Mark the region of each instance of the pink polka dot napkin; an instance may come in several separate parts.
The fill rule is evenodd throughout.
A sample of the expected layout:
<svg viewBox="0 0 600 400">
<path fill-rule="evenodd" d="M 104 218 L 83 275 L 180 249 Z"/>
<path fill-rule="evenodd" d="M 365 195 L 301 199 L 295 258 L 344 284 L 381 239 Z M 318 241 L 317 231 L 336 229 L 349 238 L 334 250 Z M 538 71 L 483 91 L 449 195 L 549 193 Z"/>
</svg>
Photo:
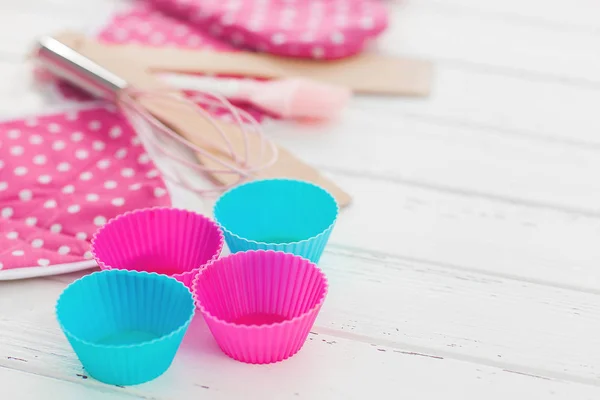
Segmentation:
<svg viewBox="0 0 600 400">
<path fill-rule="evenodd" d="M 0 123 L 0 255 L 0 270 L 39 267 L 47 268 L 90 259 L 89 245 L 93 233 L 109 219 L 124 212 L 138 208 L 170 205 L 170 199 L 161 177 L 136 135 L 121 115 L 114 112 L 112 108 L 94 107 L 69 112 Z M 47 271 L 39 275 L 48 275 Z"/>
</svg>

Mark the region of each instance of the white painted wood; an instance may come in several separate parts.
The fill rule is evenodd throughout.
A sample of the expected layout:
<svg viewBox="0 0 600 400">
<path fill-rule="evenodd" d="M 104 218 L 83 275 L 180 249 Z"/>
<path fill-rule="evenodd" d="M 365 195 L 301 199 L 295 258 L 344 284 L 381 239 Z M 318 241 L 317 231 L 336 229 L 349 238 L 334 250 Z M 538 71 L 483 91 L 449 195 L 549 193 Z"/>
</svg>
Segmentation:
<svg viewBox="0 0 600 400">
<path fill-rule="evenodd" d="M 106 22 L 110 14 L 116 7 L 112 4 L 107 4 L 99 0 L 96 7 L 78 7 L 68 11 L 60 11 L 45 7 L 43 1 L 34 3 L 43 5 L 40 10 L 36 9 L 33 4 L 25 9 L 1 5 L 2 9 L 0 16 L 0 53 L 3 59 L 9 58 L 14 61 L 19 61 L 30 53 L 34 47 L 36 38 L 42 35 L 55 33 L 64 30 L 75 30 L 85 32 L 93 32 L 102 24 Z"/>
<path fill-rule="evenodd" d="M 71 11 L 76 13 L 86 9 L 95 11 L 113 9 L 124 9 L 136 3 L 136 0 L 95 0 L 91 8 L 89 3 L 85 3 L 77 0 L 48 0 L 41 2 L 38 0 L 23 0 L 18 2 L 14 2 L 6 5 L 6 9 L 19 10 L 27 10 L 34 11 L 39 14 L 47 12 L 60 15 L 68 15 Z"/>
<path fill-rule="evenodd" d="M 374 107 L 374 100 L 356 98 L 339 119 L 327 124 L 312 124 L 308 133 L 306 124 L 284 121 L 271 121 L 265 128 L 271 137 L 283 146 L 290 148 L 306 161 L 329 170 L 361 176 L 374 176 L 391 181 L 479 197 L 489 197 L 504 201 L 553 207 L 584 213 L 598 214 L 600 210 L 600 181 L 589 171 L 600 170 L 600 160 L 597 149 L 588 146 L 570 145 L 557 141 L 543 141 L 527 136 L 484 129 L 469 125 L 394 114 L 391 107 Z M 361 143 L 361 149 L 357 151 L 357 143 Z"/>
<path fill-rule="evenodd" d="M 57 95 L 46 86 L 43 86 L 36 82 L 32 74 L 32 65 L 27 62 L 12 62 L 0 61 L 0 96 L 0 121 L 15 116 L 30 113 L 41 112 L 48 108 L 49 104 L 55 105 L 65 102 L 58 100 Z"/>
<path fill-rule="evenodd" d="M 419 2 L 413 1 L 394 8 L 394 17 L 390 27 L 377 46 L 388 51 L 430 57 L 448 64 L 472 64 L 491 69 L 501 69 L 509 71 L 516 75 L 523 74 L 533 74 L 542 77 L 564 80 L 570 80 L 599 83 L 600 52 L 598 50 L 600 39 L 597 34 L 597 26 L 593 29 L 570 29 L 560 26 L 537 24 L 522 20 L 505 18 L 494 14 L 472 13 L 446 7 L 439 3 L 437 7 L 421 6 Z M 594 5 L 596 16 L 600 11 L 600 6 Z M 565 8 L 570 7 L 569 3 L 562 3 Z M 595 12 L 589 7 L 588 12 Z"/>
<path fill-rule="evenodd" d="M 332 289 L 326 304 L 316 324 L 316 331 L 355 340 L 401 348 L 406 350 L 468 361 L 554 378 L 597 384 L 600 366 L 588 349 L 600 347 L 600 337 L 581 333 L 594 330 L 598 323 L 600 308 L 600 295 L 485 274 L 452 267 L 354 251 L 348 251 L 332 248 L 326 254 L 321 264 L 332 283 Z M 569 329 L 563 329 L 562 324 L 569 324 Z"/>
<path fill-rule="evenodd" d="M 356 178 L 335 174 L 335 178 L 354 198 L 354 203 L 341 214 L 331 239 L 332 246 L 359 248 L 416 259 L 452 265 L 499 275 L 515 277 L 560 285 L 568 285 L 594 290 L 600 287 L 600 273 L 596 264 L 600 256 L 600 220 L 582 215 L 500 201 L 443 192 L 379 180 L 375 177 Z"/>
<path fill-rule="evenodd" d="M 486 386 L 499 386 L 491 396 L 499 399 L 506 395 L 549 395 L 552 391 L 561 398 L 561 386 L 565 395 L 597 395 L 595 355 L 588 350 L 598 345 L 594 334 L 582 339 L 579 333 L 595 327 L 600 297 L 563 290 L 552 290 L 533 284 L 527 284 L 462 272 L 454 272 L 442 267 L 385 259 L 376 259 L 350 253 L 336 255 L 329 253 L 323 265 L 334 287 L 304 349 L 298 355 L 286 362 L 269 366 L 250 366 L 232 361 L 219 351 L 201 318 L 195 319 L 172 367 L 164 376 L 148 384 L 127 388 L 123 392 L 148 398 L 192 398 L 204 392 L 212 398 L 235 398 L 245 392 L 255 399 L 273 390 L 285 399 L 298 393 L 309 398 L 321 398 L 327 392 L 334 398 L 364 398 L 369 392 L 381 398 L 393 398 L 394 393 L 432 395 L 445 387 L 449 398 L 458 398 L 461 388 L 467 396 L 479 396 Z M 53 302 L 40 302 L 28 294 L 33 291 L 46 298 L 55 300 L 67 281 L 74 279 L 72 275 L 43 280 L 32 280 L 0 284 L 5 295 L 0 299 L 0 305 L 6 313 L 0 323 L 0 366 L 106 390 L 111 388 L 86 377 L 52 316 Z M 239 377 L 240 385 L 231 385 L 223 374 Z M 570 321 L 571 331 L 560 331 L 561 322 Z M 588 385 L 566 384 L 560 382 L 585 381 Z M 425 378 L 435 383 L 431 388 L 424 387 Z M 17 302 L 21 305 L 19 310 L 6 306 Z M 544 366 L 533 370 L 527 365 Z"/>
<path fill-rule="evenodd" d="M 536 25 L 536 24 L 548 26 L 557 30 L 582 30 L 595 31 L 598 27 L 596 16 L 600 13 L 600 4 L 594 0 L 572 0 L 568 1 L 556 0 L 517 0 L 495 1 L 465 0 L 415 0 L 405 2 L 411 5 L 429 5 L 437 10 L 469 13 L 481 13 L 495 16 L 500 19 L 511 21 L 520 21 L 524 24 Z"/>
<path fill-rule="evenodd" d="M 406 354 L 400 350 L 350 341 L 325 335 L 312 336 L 302 351 L 287 363 L 274 366 L 250 366 L 225 359 L 214 347 L 209 351 L 195 352 L 199 343 L 185 342 L 171 369 L 163 376 L 147 384 L 126 388 L 115 388 L 111 394 L 101 398 L 127 398 L 122 393 L 142 399 L 235 399 L 240 398 L 253 399 L 276 398 L 281 399 L 316 398 L 337 399 L 362 399 L 370 397 L 389 399 L 401 397 L 418 398 L 486 398 L 492 400 L 500 400 L 509 397 L 593 400 L 599 395 L 597 387 L 535 377 L 475 364 Z M 21 392 L 17 399 L 35 399 L 42 393 L 57 390 L 47 383 L 47 378 L 39 378 L 33 382 L 24 380 L 11 371 L 9 376 L 0 369 L 0 377 L 7 379 L 11 378 L 20 384 L 27 382 L 34 385 L 23 387 L 9 386 L 9 394 Z M 110 391 L 104 385 L 91 383 L 91 378 L 84 381 L 76 375 L 72 378 L 64 376 L 59 378 L 72 384 L 77 380 L 85 382 L 87 390 L 62 390 L 65 394 L 95 399 L 92 389 Z M 52 370 L 46 365 L 42 370 L 49 374 Z M 205 331 L 196 333 L 209 340 Z M 49 360 L 52 366 L 58 359 L 54 357 Z M 205 348 L 213 344 L 200 342 Z"/>
<path fill-rule="evenodd" d="M 93 388 L 88 385 L 68 382 L 61 380 L 45 377 L 34 373 L 15 370 L 5 367 L 0 367 L 0 382 L 2 382 L 2 394 L 5 396 L 10 396 L 11 400 L 36 400 L 48 398 L 50 396 L 62 399 L 78 399 L 101 400 L 106 399 L 125 400 L 138 398 L 135 396 L 129 395 L 125 393 L 120 393 L 110 388 Z"/>
<path fill-rule="evenodd" d="M 390 99 L 384 103 L 375 98 L 364 98 L 364 105 L 369 109 L 378 109 L 384 112 L 410 116 L 449 125 L 472 127 L 486 133 L 535 137 L 572 144 L 589 145 L 597 146 L 598 142 L 599 121 L 594 116 L 600 100 L 600 90 L 588 87 L 536 80 L 535 78 L 492 74 L 482 71 L 469 71 L 437 65 L 434 86 L 432 96 L 426 101 L 416 101 L 412 99 L 398 98 Z"/>
<path fill-rule="evenodd" d="M 600 396 L 597 328 L 600 304 L 598 174 L 600 53 L 595 16 L 599 6 L 592 0 L 510 0 L 481 2 L 470 0 L 392 2 L 394 24 L 379 45 L 386 51 L 427 57 L 436 61 L 435 89 L 430 99 L 359 98 L 335 126 L 303 128 L 272 124 L 268 133 L 305 159 L 321 167 L 354 195 L 354 204 L 342 212 L 321 265 L 331 280 L 330 295 L 303 351 L 286 362 L 268 366 L 249 366 L 230 360 L 219 351 L 200 318 L 196 318 L 171 369 L 164 376 L 148 384 L 127 388 L 108 386 L 83 376 L 81 367 L 54 320 L 53 304 L 63 287 L 82 273 L 0 283 L 0 386 L 8 398 L 37 399 L 51 393 L 60 398 L 144 398 L 167 399 L 209 398 L 348 399 L 378 398 L 519 399 L 596 399 Z M 109 10 L 121 7 L 119 0 L 96 0 L 83 3 L 73 0 L 26 0 L 0 6 L 0 117 L 41 110 L 54 103 L 32 86 L 22 59 L 36 35 L 67 28 L 94 30 Z M 210 213 L 210 200 L 201 200 L 173 187 L 174 204 Z"/>
</svg>

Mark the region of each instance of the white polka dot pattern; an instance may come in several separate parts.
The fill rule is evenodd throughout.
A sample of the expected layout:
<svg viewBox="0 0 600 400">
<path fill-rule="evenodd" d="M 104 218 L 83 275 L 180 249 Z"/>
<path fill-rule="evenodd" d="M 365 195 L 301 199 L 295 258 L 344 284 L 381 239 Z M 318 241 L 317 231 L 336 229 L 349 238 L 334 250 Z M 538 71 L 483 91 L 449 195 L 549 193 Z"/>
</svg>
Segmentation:
<svg viewBox="0 0 600 400">
<path fill-rule="evenodd" d="M 71 140 L 74 142 L 80 142 L 83 138 L 83 133 L 81 132 L 74 132 L 71 136 Z"/>
<path fill-rule="evenodd" d="M 70 194 L 74 193 L 75 189 L 74 185 L 67 185 L 62 188 L 62 193 L 66 194 Z"/>
<path fill-rule="evenodd" d="M 100 141 L 94 141 L 92 144 L 92 148 L 97 151 L 101 151 L 105 149 L 106 145 L 104 142 Z"/>
<path fill-rule="evenodd" d="M 56 169 L 61 172 L 65 172 L 70 170 L 71 167 L 69 163 L 66 162 L 62 162 L 58 164 Z"/>
<path fill-rule="evenodd" d="M 14 175 L 18 176 L 22 176 L 28 173 L 28 168 L 24 166 L 17 166 L 14 170 Z"/>
<path fill-rule="evenodd" d="M 10 240 L 14 240 L 18 238 L 18 232 L 12 231 L 6 233 L 5 237 Z"/>
<path fill-rule="evenodd" d="M 66 144 L 65 142 L 61 140 L 56 140 L 58 141 L 53 141 L 52 145 L 52 149 L 56 151 L 58 151 L 62 150 L 66 148 Z"/>
<path fill-rule="evenodd" d="M 28 189 L 24 189 L 19 192 L 19 199 L 24 202 L 29 201 L 32 199 L 33 195 L 32 191 Z"/>
<path fill-rule="evenodd" d="M 42 184 L 47 184 L 51 182 L 52 181 L 52 177 L 49 175 L 45 174 L 38 176 L 38 182 Z"/>
<path fill-rule="evenodd" d="M 112 205 L 119 207 L 124 205 L 125 203 L 125 199 L 123 198 L 114 198 L 111 202 Z"/>
<path fill-rule="evenodd" d="M 1 217 L 7 219 L 12 217 L 14 213 L 14 212 L 13 208 L 9 207 L 5 207 L 1 209 L 0 212 Z"/>
<path fill-rule="evenodd" d="M 76 238 L 80 240 L 86 240 L 88 236 L 85 232 L 79 232 L 76 234 Z"/>
<path fill-rule="evenodd" d="M 25 220 L 25 225 L 30 226 L 35 226 L 37 223 L 37 218 L 35 217 L 27 217 Z"/>
<path fill-rule="evenodd" d="M 33 134 L 28 139 L 30 144 L 35 145 L 39 145 L 43 143 L 44 142 L 43 137 L 37 134 Z"/>
<path fill-rule="evenodd" d="M 142 146 L 135 145 L 136 136 L 115 109 L 97 108 L 0 123 L 0 144 L 4 155 L 0 163 L 0 250 L 1 270 L 36 266 L 45 267 L 90 259 L 89 242 L 97 228 L 118 214 L 138 208 L 170 205 L 170 200 L 160 175 Z"/>
</svg>

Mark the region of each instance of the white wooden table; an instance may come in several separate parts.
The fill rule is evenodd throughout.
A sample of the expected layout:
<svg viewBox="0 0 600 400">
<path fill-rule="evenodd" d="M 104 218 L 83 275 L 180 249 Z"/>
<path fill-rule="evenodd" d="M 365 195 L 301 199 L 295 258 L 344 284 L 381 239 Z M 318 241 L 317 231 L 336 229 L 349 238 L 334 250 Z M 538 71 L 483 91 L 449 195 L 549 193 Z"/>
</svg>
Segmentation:
<svg viewBox="0 0 600 400">
<path fill-rule="evenodd" d="M 53 305 L 61 290 L 82 273 L 0 283 L 0 397 L 8 399 L 209 399 L 562 399 L 600 399 L 600 22 L 600 2 L 594 0 L 406 0 L 393 4 L 394 24 L 378 44 L 382 51 L 427 58 L 436 62 L 434 93 L 428 99 L 357 98 L 339 123 L 308 130 L 282 124 L 269 126 L 271 136 L 329 174 L 354 195 L 354 205 L 343 211 L 321 264 L 331 282 L 330 294 L 303 351 L 286 362 L 265 366 L 250 366 L 230 360 L 219 351 L 200 317 L 195 320 L 169 372 L 149 384 L 125 388 L 105 385 L 84 376 L 80 365 L 54 320 Z M 120 4 L 115 0 L 1 0 L 0 5 L 0 117 L 46 109 L 50 101 L 30 87 L 23 59 L 34 37 L 64 28 L 87 28 Z M 175 205 L 198 206 L 194 199 L 175 192 Z"/>
</svg>

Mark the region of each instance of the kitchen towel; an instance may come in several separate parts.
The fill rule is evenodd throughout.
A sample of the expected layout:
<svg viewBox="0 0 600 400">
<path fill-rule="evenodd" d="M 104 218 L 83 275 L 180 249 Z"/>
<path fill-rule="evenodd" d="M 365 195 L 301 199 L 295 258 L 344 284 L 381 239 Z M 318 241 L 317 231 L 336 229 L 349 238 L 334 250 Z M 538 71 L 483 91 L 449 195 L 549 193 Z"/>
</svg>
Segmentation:
<svg viewBox="0 0 600 400">
<path fill-rule="evenodd" d="M 0 280 L 9 270 L 35 268 L 37 272 L 25 271 L 21 274 L 13 271 L 5 275 L 12 279 L 23 276 L 48 275 L 48 269 L 58 266 L 57 273 L 74 262 L 80 269 L 94 267 L 93 263 L 84 261 L 92 259 L 88 247 L 93 233 L 108 220 L 121 213 L 139 208 L 171 205 L 170 198 L 159 172 L 124 117 L 111 105 L 82 108 L 54 114 L 8 121 L 0 124 L 0 151 L 3 156 L 0 160 Z"/>
</svg>

